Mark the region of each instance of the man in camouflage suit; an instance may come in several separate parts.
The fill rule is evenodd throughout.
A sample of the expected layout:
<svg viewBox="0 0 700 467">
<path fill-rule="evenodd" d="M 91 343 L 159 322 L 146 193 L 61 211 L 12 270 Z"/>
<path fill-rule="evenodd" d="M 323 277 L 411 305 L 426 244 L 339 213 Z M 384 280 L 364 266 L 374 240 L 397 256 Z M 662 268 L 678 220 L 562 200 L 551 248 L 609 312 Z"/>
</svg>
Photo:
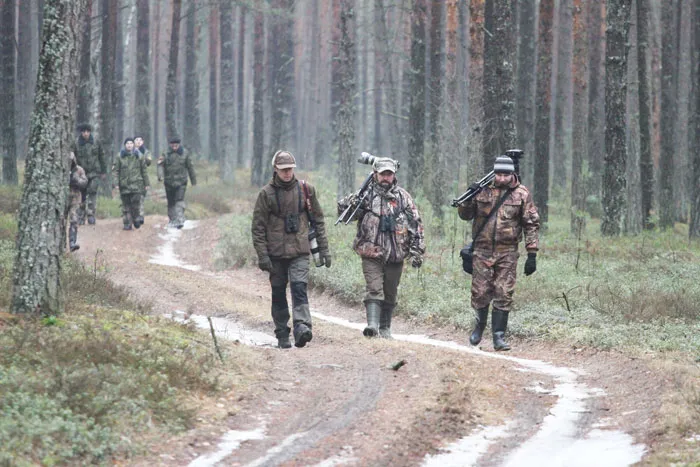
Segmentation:
<svg viewBox="0 0 700 467">
<path fill-rule="evenodd" d="M 325 228 L 324 215 L 317 197 L 316 189 L 307 182 L 297 180 L 294 173 L 296 165 L 294 156 L 289 151 L 277 151 L 272 160 L 274 171 L 272 179 L 260 192 L 255 205 L 252 222 L 252 238 L 258 257 L 258 265 L 261 270 L 268 271 L 272 292 L 271 314 L 275 325 L 275 334 L 280 348 L 290 348 L 289 309 L 285 291 L 289 281 L 293 305 L 292 312 L 293 333 L 296 347 L 304 347 L 312 338 L 312 325 L 307 294 L 307 287 L 310 261 L 309 228 L 312 219 L 316 232 L 322 264 L 330 268 L 331 260 Z"/>
<path fill-rule="evenodd" d="M 83 168 L 88 179 L 88 184 L 82 191 L 82 201 L 78 212 L 80 224 L 84 224 L 86 212 L 88 223 L 94 226 L 99 179 L 105 180 L 107 169 L 103 149 L 101 143 L 95 139 L 92 134 L 92 127 L 88 124 L 79 124 L 78 129 L 80 135 L 73 146 L 72 150 L 77 160 L 77 164 Z"/>
<path fill-rule="evenodd" d="M 77 164 L 75 154 L 71 151 L 70 156 L 69 191 L 69 197 L 67 205 L 67 216 L 69 220 L 69 248 L 71 252 L 78 250 L 80 247 L 77 242 L 77 238 L 79 219 L 78 211 L 82 200 L 82 192 L 88 184 L 88 179 L 83 168 Z"/>
<path fill-rule="evenodd" d="M 184 148 L 179 137 L 171 137 L 169 141 L 169 148 L 167 152 L 162 153 L 157 162 L 157 172 L 158 180 L 164 182 L 168 207 L 169 227 L 174 227 L 180 229 L 184 226 L 185 218 L 184 212 L 186 207 L 184 199 L 188 182 L 188 175 L 193 187 L 196 185 L 196 174 L 191 160 L 189 151 Z"/>
<path fill-rule="evenodd" d="M 145 146 L 144 142 L 144 138 L 141 136 L 134 136 L 134 145 L 136 150 L 139 151 L 146 165 L 146 167 L 150 167 L 153 159 L 151 151 Z M 147 193 L 145 190 L 141 195 L 139 213 L 140 218 L 144 219 L 145 215 L 144 204 Z"/>
<path fill-rule="evenodd" d="M 133 138 L 126 138 L 124 142 L 124 147 L 120 152 L 115 161 L 113 169 L 118 186 L 122 203 L 123 227 L 124 230 L 132 230 L 132 224 L 137 230 L 143 223 L 143 219 L 139 213 L 141 195 L 150 188 L 150 184 L 145 161 L 143 157 L 139 151 L 135 149 Z"/>
<path fill-rule="evenodd" d="M 387 158 L 377 158 L 373 165 L 373 182 L 369 187 L 369 193 L 360 206 L 356 218 L 358 222 L 357 233 L 353 243 L 353 249 L 362 259 L 362 266 L 366 284 L 366 292 L 364 300 L 368 325 L 362 333 L 368 337 L 378 336 L 390 339 L 392 317 L 397 301 L 397 292 L 403 269 L 404 260 L 410 257 L 412 266 L 419 269 L 422 265 L 425 246 L 423 227 L 417 208 L 410 194 L 399 186 L 395 174 L 398 166 L 394 160 Z M 338 203 L 338 213 L 343 212 L 354 200 L 355 194 L 350 194 Z"/>
<path fill-rule="evenodd" d="M 472 232 L 476 233 L 483 223 L 489 220 L 477 238 L 473 238 L 474 246 L 471 294 L 471 303 L 476 312 L 476 325 L 470 337 L 470 344 L 479 345 L 488 319 L 489 304 L 493 303 L 492 320 L 493 343 L 495 350 L 511 350 L 504 338 L 507 328 L 508 316 L 513 306 L 513 297 L 516 281 L 516 268 L 519 255 L 518 246 L 524 232 L 525 244 L 528 254 L 524 269 L 525 276 L 534 273 L 536 269 L 536 255 L 538 250 L 539 214 L 528 189 L 520 183 L 512 159 L 506 156 L 499 156 L 494 163 L 495 178 L 493 183 L 482 190 L 473 198 L 459 207 L 459 216 L 465 220 L 473 220 Z M 490 213 L 503 196 L 504 200 L 497 212 L 489 218 Z M 478 183 L 469 188 L 478 189 Z"/>
</svg>

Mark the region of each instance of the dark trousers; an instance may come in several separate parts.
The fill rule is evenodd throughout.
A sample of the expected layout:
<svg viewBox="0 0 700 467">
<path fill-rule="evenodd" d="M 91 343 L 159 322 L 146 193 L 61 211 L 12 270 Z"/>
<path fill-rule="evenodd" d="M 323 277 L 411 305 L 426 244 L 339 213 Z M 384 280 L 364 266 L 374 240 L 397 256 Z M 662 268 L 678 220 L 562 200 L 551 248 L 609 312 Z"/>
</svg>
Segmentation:
<svg viewBox="0 0 700 467">
<path fill-rule="evenodd" d="M 289 320 L 290 316 L 286 293 L 287 284 L 290 283 L 292 302 L 292 309 L 293 325 L 305 324 L 310 330 L 312 326 L 307 294 L 307 288 L 310 262 L 308 254 L 290 259 L 271 258 L 273 268 L 269 275 L 272 291 L 272 303 L 271 312 L 275 327 L 275 334 L 277 338 L 286 337 L 290 334 Z"/>
</svg>

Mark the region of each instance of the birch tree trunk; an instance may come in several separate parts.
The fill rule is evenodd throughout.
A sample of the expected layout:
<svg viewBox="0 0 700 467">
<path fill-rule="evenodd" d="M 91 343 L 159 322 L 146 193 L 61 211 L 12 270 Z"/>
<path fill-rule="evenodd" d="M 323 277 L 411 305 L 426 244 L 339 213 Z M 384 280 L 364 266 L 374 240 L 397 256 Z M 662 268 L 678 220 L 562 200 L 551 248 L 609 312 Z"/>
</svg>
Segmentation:
<svg viewBox="0 0 700 467">
<path fill-rule="evenodd" d="M 67 201 L 69 154 L 73 141 L 76 99 L 78 53 L 82 36 L 81 29 L 89 19 L 86 13 L 86 0 L 45 0 L 45 17 L 34 110 L 32 120 L 23 191 L 18 219 L 17 253 L 14 261 L 12 300 L 12 312 L 16 314 L 35 314 L 54 315 L 63 311 L 63 285 L 61 281 L 65 206 Z"/>
<path fill-rule="evenodd" d="M 626 208 L 626 103 L 627 93 L 626 82 L 629 23 L 631 6 L 631 0 L 612 0 L 607 3 L 606 30 L 606 73 L 605 104 L 606 121 L 605 138 L 605 161 L 603 181 L 603 206 L 604 214 L 601 224 L 601 233 L 605 236 L 619 236 L 623 227 Z"/>
</svg>

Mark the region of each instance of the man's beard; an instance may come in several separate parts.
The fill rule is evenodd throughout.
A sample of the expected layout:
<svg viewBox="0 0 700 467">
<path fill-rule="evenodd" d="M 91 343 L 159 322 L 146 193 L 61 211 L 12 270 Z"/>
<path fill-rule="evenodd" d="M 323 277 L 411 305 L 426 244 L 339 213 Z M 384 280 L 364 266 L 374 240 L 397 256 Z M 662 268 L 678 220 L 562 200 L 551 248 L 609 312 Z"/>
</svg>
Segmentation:
<svg viewBox="0 0 700 467">
<path fill-rule="evenodd" d="M 379 184 L 382 188 L 387 189 L 391 188 L 392 183 L 384 181 L 382 182 L 379 183 Z"/>
</svg>

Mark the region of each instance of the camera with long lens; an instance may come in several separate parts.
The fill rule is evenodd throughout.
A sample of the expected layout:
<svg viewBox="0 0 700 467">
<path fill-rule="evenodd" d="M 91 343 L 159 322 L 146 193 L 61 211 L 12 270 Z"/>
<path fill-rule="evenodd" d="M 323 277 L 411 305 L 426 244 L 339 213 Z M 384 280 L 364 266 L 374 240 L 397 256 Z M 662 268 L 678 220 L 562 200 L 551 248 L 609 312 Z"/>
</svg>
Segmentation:
<svg viewBox="0 0 700 467">
<path fill-rule="evenodd" d="M 372 154 L 366 152 L 362 152 L 360 156 L 357 160 L 360 164 L 361 163 L 369 165 L 374 165 L 375 161 L 379 159 L 384 159 L 384 158 L 372 155 Z M 400 167 L 400 162 L 396 160 L 393 160 L 395 164 L 397 169 L 401 168 Z"/>
</svg>

